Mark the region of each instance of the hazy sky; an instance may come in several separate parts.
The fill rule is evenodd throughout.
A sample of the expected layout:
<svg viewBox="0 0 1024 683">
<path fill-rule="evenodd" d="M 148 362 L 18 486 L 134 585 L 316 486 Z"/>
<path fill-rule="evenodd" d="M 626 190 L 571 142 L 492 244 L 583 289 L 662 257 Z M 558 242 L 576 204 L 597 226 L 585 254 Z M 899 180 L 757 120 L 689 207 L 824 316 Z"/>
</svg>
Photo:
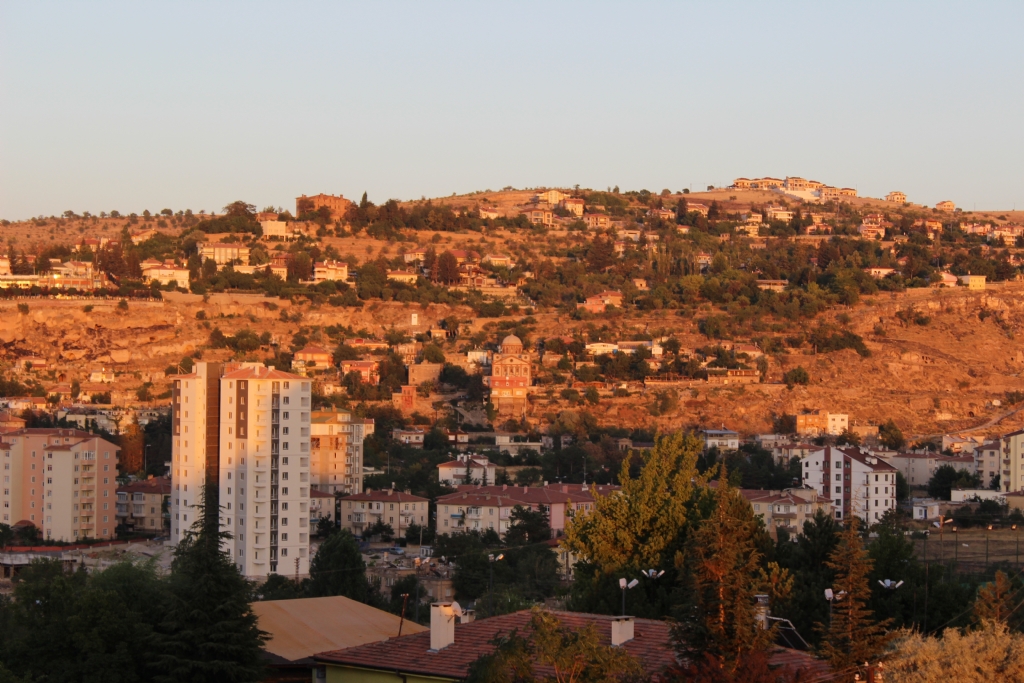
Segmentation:
<svg viewBox="0 0 1024 683">
<path fill-rule="evenodd" d="M 233 200 L 290 207 L 301 192 L 406 199 L 504 187 L 563 186 L 660 190 L 726 184 L 736 176 L 797 175 L 879 196 L 899 188 L 914 202 L 954 201 L 968 209 L 1024 207 L 1024 2 L 703 2 L 699 3 L 441 2 L 18 2 L 0 0 L 0 217 L 11 219 L 73 211 L 216 209 Z"/>
</svg>

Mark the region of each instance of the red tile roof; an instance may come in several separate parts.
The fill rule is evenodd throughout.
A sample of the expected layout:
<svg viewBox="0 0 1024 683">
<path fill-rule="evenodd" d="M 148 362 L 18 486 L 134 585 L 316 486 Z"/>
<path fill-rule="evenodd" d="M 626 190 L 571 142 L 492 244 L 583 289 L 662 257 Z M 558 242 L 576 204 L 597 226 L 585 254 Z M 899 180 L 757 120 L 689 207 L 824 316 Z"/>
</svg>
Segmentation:
<svg viewBox="0 0 1024 683">
<path fill-rule="evenodd" d="M 117 492 L 131 493 L 170 494 L 171 490 L 171 481 L 170 477 L 155 477 L 155 478 L 139 481 L 117 487 Z"/>
<path fill-rule="evenodd" d="M 318 663 L 347 665 L 361 668 L 462 680 L 467 675 L 470 665 L 480 657 L 493 651 L 495 638 L 516 629 L 521 633 L 527 632 L 532 612 L 524 610 L 465 624 L 455 624 L 455 642 L 440 651 L 430 651 L 430 631 L 345 649 L 321 653 L 314 657 Z M 671 639 L 670 626 L 667 622 L 647 619 L 634 619 L 634 638 L 622 645 L 627 652 L 637 658 L 650 674 L 657 674 L 677 662 Z M 566 627 L 576 631 L 590 624 L 595 625 L 601 644 L 610 645 L 612 616 L 556 611 L 551 613 Z M 822 680 L 828 669 L 805 653 L 780 648 L 771 654 L 771 663 L 784 665 L 791 669 L 806 668 L 811 675 L 809 681 Z"/>
<path fill-rule="evenodd" d="M 344 500 L 349 501 L 401 502 L 429 502 L 427 498 L 424 498 L 400 491 L 385 490 L 373 491 L 365 491 L 365 492 L 344 497 Z"/>
</svg>

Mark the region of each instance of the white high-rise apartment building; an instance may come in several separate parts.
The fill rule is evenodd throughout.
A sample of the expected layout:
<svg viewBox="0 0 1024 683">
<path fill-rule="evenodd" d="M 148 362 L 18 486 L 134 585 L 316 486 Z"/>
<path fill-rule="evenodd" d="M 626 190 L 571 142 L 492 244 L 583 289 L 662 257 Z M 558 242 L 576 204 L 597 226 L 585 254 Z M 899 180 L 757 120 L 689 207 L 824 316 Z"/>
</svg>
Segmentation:
<svg viewBox="0 0 1024 683">
<path fill-rule="evenodd" d="M 232 534 L 223 546 L 246 577 L 259 579 L 271 573 L 304 575 L 308 573 L 311 385 L 308 379 L 253 363 L 223 365 L 199 362 L 192 374 L 176 377 L 173 390 L 172 542 L 177 543 L 196 519 L 196 504 L 205 481 L 216 482 L 219 495 L 221 529 Z"/>
</svg>

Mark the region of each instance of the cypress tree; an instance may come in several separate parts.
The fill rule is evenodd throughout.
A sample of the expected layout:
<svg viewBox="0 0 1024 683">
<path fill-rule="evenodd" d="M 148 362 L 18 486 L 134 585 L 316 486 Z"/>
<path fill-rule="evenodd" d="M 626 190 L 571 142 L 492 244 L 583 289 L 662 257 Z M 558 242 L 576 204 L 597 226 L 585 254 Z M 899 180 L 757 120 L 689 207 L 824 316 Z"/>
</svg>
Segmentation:
<svg viewBox="0 0 1024 683">
<path fill-rule="evenodd" d="M 306 590 L 311 597 L 332 596 L 339 595 L 365 603 L 370 600 L 370 588 L 365 575 L 365 566 L 354 536 L 346 530 L 340 530 L 330 535 L 320 546 L 310 565 L 310 575 Z"/>
<path fill-rule="evenodd" d="M 203 491 L 198 518 L 176 549 L 169 579 L 170 594 L 169 607 L 157 637 L 160 652 L 154 664 L 155 680 L 169 683 L 182 681 L 220 683 L 258 681 L 263 677 L 263 643 L 266 635 L 257 628 L 257 616 L 250 609 L 250 586 L 227 554 L 221 548 L 221 542 L 232 537 L 219 529 L 219 510 L 215 485 L 207 483 Z"/>
<path fill-rule="evenodd" d="M 877 622 L 873 619 L 873 611 L 866 607 L 871 597 L 869 578 L 874 565 L 859 535 L 860 519 L 854 516 L 848 519 L 838 543 L 829 556 L 826 566 L 834 572 L 833 593 L 840 598 L 833 601 L 831 621 L 828 626 L 818 625 L 818 629 L 825 635 L 819 651 L 836 672 L 867 662 L 874 662 L 885 648 L 891 637 L 887 632 L 888 620 Z"/>
</svg>

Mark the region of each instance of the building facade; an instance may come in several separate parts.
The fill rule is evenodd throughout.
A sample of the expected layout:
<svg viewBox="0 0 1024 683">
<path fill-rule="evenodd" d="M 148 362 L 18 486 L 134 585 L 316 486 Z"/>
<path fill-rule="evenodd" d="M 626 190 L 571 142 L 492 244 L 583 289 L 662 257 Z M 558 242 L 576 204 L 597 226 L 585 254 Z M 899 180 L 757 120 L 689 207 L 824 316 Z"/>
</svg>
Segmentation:
<svg viewBox="0 0 1024 683">
<path fill-rule="evenodd" d="M 426 525 L 429 517 L 429 500 L 406 492 L 388 489 L 377 491 L 370 490 L 342 498 L 340 502 L 341 508 L 340 525 L 357 536 L 362 536 L 364 532 L 379 522 L 389 525 L 397 537 L 402 537 L 411 524 Z"/>
<path fill-rule="evenodd" d="M 527 410 L 529 389 L 532 383 L 532 366 L 529 357 L 524 351 L 522 341 L 514 335 L 509 335 L 503 341 L 498 352 L 493 355 L 491 366 L 491 376 L 487 378 L 490 391 L 490 401 L 499 414 L 510 415 L 524 415 Z"/>
<path fill-rule="evenodd" d="M 0 493 L 0 523 L 12 525 L 26 520 L 38 528 L 43 539 L 58 541 L 74 541 L 88 538 L 104 540 L 115 537 L 116 519 L 116 482 L 119 447 L 95 435 L 76 429 L 25 428 L 7 432 L 0 437 L 0 457 L 2 461 L 3 487 Z"/>
<path fill-rule="evenodd" d="M 171 493 L 171 477 L 152 477 L 145 480 L 135 482 L 118 487 L 116 513 L 118 525 L 128 531 L 162 534 L 170 531 L 170 517 L 169 508 Z"/>
<path fill-rule="evenodd" d="M 806 436 L 833 435 L 840 435 L 849 428 L 849 418 L 847 414 L 830 413 L 826 411 L 815 410 L 807 413 L 796 415 L 797 434 Z"/>
<path fill-rule="evenodd" d="M 329 493 L 357 494 L 362 492 L 363 474 L 363 446 L 365 438 L 374 432 L 374 420 L 353 418 L 352 412 L 335 409 L 324 411 L 314 411 L 312 415 L 311 432 L 311 460 L 310 465 L 311 485 L 314 490 Z"/>
<path fill-rule="evenodd" d="M 265 367 L 259 363 L 228 364 L 198 362 L 192 374 L 175 377 L 172 392 L 172 462 L 171 543 L 178 544 L 196 520 L 204 484 L 210 484 L 218 494 L 221 530 L 232 534 L 222 545 L 245 576 L 258 579 L 271 573 L 308 574 L 311 385 L 306 378 Z"/>
<path fill-rule="evenodd" d="M 896 507 L 896 468 L 879 457 L 864 453 L 854 448 L 827 447 L 808 455 L 803 461 L 803 484 L 819 492 L 823 499 L 831 501 L 835 518 L 841 520 L 856 516 L 869 525 L 880 521 L 883 515 Z"/>
</svg>

